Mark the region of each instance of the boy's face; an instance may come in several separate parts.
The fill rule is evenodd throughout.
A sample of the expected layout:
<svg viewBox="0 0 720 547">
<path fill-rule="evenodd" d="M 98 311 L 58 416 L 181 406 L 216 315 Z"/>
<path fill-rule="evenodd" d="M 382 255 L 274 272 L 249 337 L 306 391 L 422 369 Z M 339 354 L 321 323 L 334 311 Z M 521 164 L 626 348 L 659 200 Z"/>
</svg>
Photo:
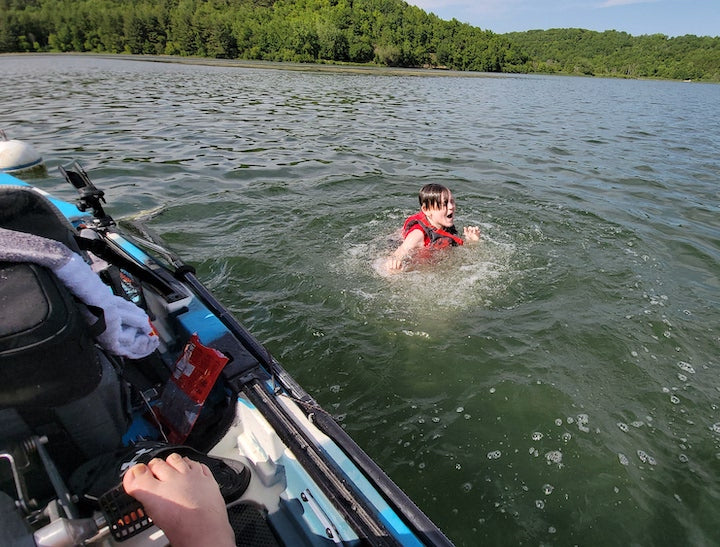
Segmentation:
<svg viewBox="0 0 720 547">
<path fill-rule="evenodd" d="M 438 208 L 432 207 L 423 208 L 423 211 L 432 225 L 437 228 L 449 228 L 454 226 L 454 222 L 455 202 L 452 193 L 449 192 L 442 200 Z"/>
</svg>

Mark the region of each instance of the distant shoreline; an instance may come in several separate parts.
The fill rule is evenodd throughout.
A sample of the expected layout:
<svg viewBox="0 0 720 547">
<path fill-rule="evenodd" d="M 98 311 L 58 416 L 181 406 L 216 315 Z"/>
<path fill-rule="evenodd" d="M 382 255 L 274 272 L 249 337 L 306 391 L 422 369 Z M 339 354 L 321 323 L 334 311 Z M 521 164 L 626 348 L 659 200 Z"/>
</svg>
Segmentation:
<svg viewBox="0 0 720 547">
<path fill-rule="evenodd" d="M 164 63 L 209 66 L 284 70 L 304 72 L 320 72 L 366 74 L 392 76 L 421 76 L 442 77 L 495 78 L 513 76 L 518 74 L 460 71 L 437 68 L 418 68 L 388 67 L 373 65 L 333 64 L 283 62 L 237 59 L 224 59 L 162 55 L 97 53 L 83 52 L 38 52 L 24 53 L 0 53 L 0 58 L 12 56 L 34 57 L 51 56 L 87 57 Z"/>
<path fill-rule="evenodd" d="M 714 81 L 700 82 L 690 79 L 683 80 L 647 77 L 628 77 L 609 75 L 583 75 L 579 74 L 534 72 L 530 73 L 457 71 L 441 68 L 413 68 L 372 65 L 324 63 L 306 63 L 237 59 L 223 59 L 166 55 L 97 53 L 87 52 L 13 52 L 9 53 L 0 53 L 0 59 L 8 57 L 34 57 L 51 56 L 88 57 L 106 59 L 118 59 L 143 62 L 243 68 L 305 72 L 363 74 L 385 76 L 431 77 L 478 78 L 509 78 L 523 76 L 549 76 L 620 79 L 643 81 L 658 81 L 702 83 L 718 84 Z"/>
</svg>

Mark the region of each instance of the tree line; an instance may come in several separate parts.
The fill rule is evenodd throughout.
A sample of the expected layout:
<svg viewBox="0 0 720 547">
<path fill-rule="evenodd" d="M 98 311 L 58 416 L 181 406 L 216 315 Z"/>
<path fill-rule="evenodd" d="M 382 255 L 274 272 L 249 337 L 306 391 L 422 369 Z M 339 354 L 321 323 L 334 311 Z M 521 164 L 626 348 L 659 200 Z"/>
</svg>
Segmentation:
<svg viewBox="0 0 720 547">
<path fill-rule="evenodd" d="M 559 29 L 499 35 L 455 20 L 445 21 L 401 0 L 0 0 L 0 52 L 89 52 L 170 55 L 300 62 L 372 63 L 384 66 L 445 68 L 464 71 L 550 73 L 720 81 L 720 38 L 688 36 L 672 38 L 661 35 L 636 37 L 614 30 L 602 33 L 578 29 Z"/>
<path fill-rule="evenodd" d="M 689 35 L 671 38 L 661 34 L 645 35 L 635 37 L 623 32 L 613 31 L 597 32 L 580 29 L 553 29 L 545 31 L 531 31 L 520 33 L 511 33 L 506 36 L 513 41 L 528 55 L 530 67 L 529 72 L 580 74 L 639 78 L 686 79 L 720 82 L 720 37 L 700 37 Z"/>
</svg>

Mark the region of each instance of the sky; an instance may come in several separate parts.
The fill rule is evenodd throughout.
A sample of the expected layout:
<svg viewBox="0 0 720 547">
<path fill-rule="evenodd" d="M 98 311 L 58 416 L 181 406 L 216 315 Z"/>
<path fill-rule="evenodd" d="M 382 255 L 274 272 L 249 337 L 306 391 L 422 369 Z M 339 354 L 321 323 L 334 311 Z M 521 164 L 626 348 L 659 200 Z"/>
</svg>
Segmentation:
<svg viewBox="0 0 720 547">
<path fill-rule="evenodd" d="M 405 0 L 410 4 L 415 5 L 446 20 L 455 19 L 499 34 L 536 29 L 565 28 L 581 28 L 598 31 L 613 30 L 623 31 L 635 36 L 646 34 L 664 34 L 671 37 L 692 34 L 699 36 L 720 36 L 720 0 Z"/>
</svg>

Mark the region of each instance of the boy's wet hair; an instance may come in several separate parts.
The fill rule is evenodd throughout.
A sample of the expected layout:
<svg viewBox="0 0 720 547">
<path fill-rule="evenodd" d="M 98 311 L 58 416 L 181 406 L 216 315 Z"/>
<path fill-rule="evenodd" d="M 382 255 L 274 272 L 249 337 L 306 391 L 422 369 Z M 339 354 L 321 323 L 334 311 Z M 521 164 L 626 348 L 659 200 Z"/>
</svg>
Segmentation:
<svg viewBox="0 0 720 547">
<path fill-rule="evenodd" d="M 431 208 L 436 209 L 445 205 L 449 199 L 450 193 L 450 189 L 440 184 L 432 183 L 424 186 L 420 189 L 418 197 L 421 208 Z"/>
</svg>

